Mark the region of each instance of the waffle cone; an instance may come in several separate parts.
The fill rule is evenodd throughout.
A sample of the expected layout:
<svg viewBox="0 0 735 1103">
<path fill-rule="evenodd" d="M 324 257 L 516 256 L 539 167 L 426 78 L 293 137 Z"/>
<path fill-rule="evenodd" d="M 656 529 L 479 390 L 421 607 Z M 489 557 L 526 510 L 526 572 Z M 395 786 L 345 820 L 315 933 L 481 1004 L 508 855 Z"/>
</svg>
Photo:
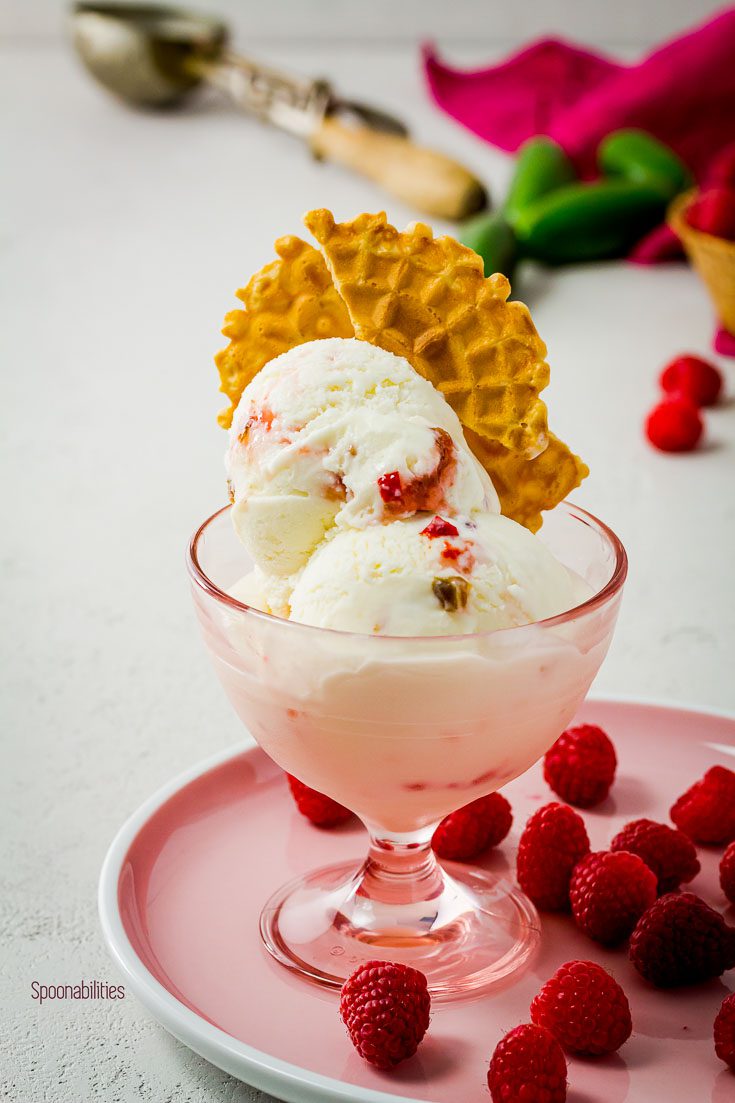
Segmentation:
<svg viewBox="0 0 735 1103">
<path fill-rule="evenodd" d="M 706 286 L 718 317 L 725 329 L 735 335 L 735 243 L 698 230 L 686 221 L 686 211 L 695 196 L 693 191 L 675 199 L 669 211 L 669 223 L 679 237 L 693 266 L 697 271 Z"/>
<path fill-rule="evenodd" d="M 222 428 L 228 428 L 244 388 L 264 365 L 287 350 L 305 342 L 330 337 L 353 337 L 354 333 L 346 307 L 335 288 L 322 254 L 311 245 L 294 236 L 286 236 L 274 243 L 278 259 L 270 263 L 253 276 L 245 288 L 236 293 L 246 309 L 230 311 L 226 316 L 223 334 L 230 339 L 228 345 L 214 357 L 221 379 L 220 389 L 230 401 L 230 406 L 221 411 L 217 418 Z"/>
<path fill-rule="evenodd" d="M 547 411 L 538 394 L 550 381 L 545 349 L 524 304 L 506 301 L 511 287 L 501 273 L 484 278 L 482 258 L 450 237 L 434 238 L 429 227 L 417 223 L 403 234 L 387 223 L 385 214 L 359 216 L 353 222 L 338 224 L 328 210 L 316 210 L 307 214 L 304 221 L 324 251 L 337 291 L 344 300 L 357 336 L 405 358 L 444 395 L 465 426 L 486 440 L 497 442 L 515 454 L 530 458 L 542 452 L 547 442 Z"/>
</svg>

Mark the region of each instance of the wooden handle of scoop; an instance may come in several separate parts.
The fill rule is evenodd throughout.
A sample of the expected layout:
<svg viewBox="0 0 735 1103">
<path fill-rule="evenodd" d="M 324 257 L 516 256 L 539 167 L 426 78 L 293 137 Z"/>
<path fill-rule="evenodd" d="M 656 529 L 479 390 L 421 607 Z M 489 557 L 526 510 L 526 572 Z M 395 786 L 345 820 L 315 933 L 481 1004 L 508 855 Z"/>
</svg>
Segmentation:
<svg viewBox="0 0 735 1103">
<path fill-rule="evenodd" d="M 435 217 L 451 220 L 461 219 L 483 207 L 486 201 L 486 193 L 480 181 L 461 165 L 440 153 L 417 146 L 410 139 L 362 127 L 349 127 L 333 118 L 325 118 L 311 140 L 311 148 L 317 156 L 342 164 L 369 178 L 407 204 Z"/>
</svg>

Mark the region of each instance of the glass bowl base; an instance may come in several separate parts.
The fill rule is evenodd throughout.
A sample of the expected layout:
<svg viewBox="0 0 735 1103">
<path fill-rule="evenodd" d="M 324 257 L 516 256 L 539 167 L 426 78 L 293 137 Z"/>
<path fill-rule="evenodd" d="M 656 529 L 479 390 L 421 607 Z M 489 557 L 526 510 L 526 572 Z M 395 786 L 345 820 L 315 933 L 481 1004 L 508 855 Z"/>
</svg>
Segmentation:
<svg viewBox="0 0 735 1103">
<path fill-rule="evenodd" d="M 369 894 L 363 868 L 349 862 L 321 868 L 282 886 L 268 901 L 260 915 L 260 933 L 266 947 L 275 960 L 304 979 L 327 988 L 338 989 L 359 964 L 371 960 L 397 961 L 420 970 L 427 978 L 429 990 L 435 1002 L 476 998 L 504 984 L 511 976 L 529 964 L 539 943 L 540 925 L 536 909 L 511 882 L 483 870 L 448 862 L 430 899 L 406 900 L 403 893 L 396 893 L 396 899 L 376 899 Z"/>
</svg>

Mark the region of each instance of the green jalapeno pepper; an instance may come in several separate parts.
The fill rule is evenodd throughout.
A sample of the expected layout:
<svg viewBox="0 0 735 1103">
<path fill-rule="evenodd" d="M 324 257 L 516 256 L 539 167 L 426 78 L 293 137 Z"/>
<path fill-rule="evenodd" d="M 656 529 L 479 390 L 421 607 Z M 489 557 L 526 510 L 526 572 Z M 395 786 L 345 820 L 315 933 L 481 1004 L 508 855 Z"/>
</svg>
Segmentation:
<svg viewBox="0 0 735 1103">
<path fill-rule="evenodd" d="M 637 183 L 654 183 L 667 192 L 669 200 L 692 185 L 692 176 L 684 162 L 668 147 L 644 131 L 635 129 L 623 129 L 612 132 L 601 142 L 597 152 L 597 159 L 600 170 L 607 176 L 621 178 Z"/>
<path fill-rule="evenodd" d="M 509 192 L 503 208 L 507 220 L 514 226 L 517 219 L 528 206 L 550 192 L 577 179 L 577 174 L 571 161 L 561 147 L 548 137 L 536 137 L 525 142 L 520 148 Z"/>
<path fill-rule="evenodd" d="M 667 208 L 668 193 L 657 184 L 636 182 L 622 179 L 610 179 L 592 183 L 577 183 L 558 189 L 524 209 L 516 221 L 516 231 L 524 255 L 553 264 L 570 263 L 624 255 L 643 234 L 661 221 Z"/>
<path fill-rule="evenodd" d="M 514 231 L 501 212 L 493 212 L 486 215 L 482 215 L 463 225 L 459 240 L 482 257 L 486 277 L 498 271 L 509 277 L 512 273 L 517 255 L 517 241 Z"/>
</svg>

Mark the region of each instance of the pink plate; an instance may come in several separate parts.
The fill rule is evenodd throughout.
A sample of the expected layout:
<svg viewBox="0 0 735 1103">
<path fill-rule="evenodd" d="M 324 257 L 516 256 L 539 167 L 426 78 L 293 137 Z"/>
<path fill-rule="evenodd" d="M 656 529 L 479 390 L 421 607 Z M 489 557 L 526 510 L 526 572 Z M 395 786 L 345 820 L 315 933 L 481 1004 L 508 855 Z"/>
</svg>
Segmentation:
<svg viewBox="0 0 735 1103">
<path fill-rule="evenodd" d="M 624 949 L 608 952 L 578 933 L 569 917 L 543 916 L 541 949 L 534 961 L 503 990 L 472 1003 L 443 1005 L 435 1010 L 429 1032 L 418 1054 L 390 1074 L 374 1070 L 356 1055 L 338 1018 L 336 996 L 291 977 L 268 957 L 258 938 L 260 906 L 281 883 L 311 868 L 363 854 L 362 828 L 357 824 L 328 832 L 311 827 L 294 809 L 281 771 L 256 747 L 232 750 L 188 773 L 151 798 L 120 831 L 107 856 L 100 880 L 100 911 L 106 940 L 131 989 L 168 1030 L 208 1060 L 243 1080 L 292 1103 L 338 1100 L 353 1103 L 469 1103 L 489 1100 L 485 1077 L 490 1052 L 504 1032 L 527 1019 L 530 1001 L 544 980 L 563 962 L 577 957 L 598 960 L 620 980 L 631 1001 L 635 1033 L 618 1056 L 595 1060 L 569 1059 L 569 1103 L 726 1103 L 735 1099 L 735 1078 L 715 1056 L 711 1036 L 716 1009 L 733 986 L 733 978 L 667 993 L 650 988 L 634 971 Z M 615 741 L 619 760 L 618 777 L 610 797 L 598 808 L 584 814 L 593 848 L 602 849 L 625 822 L 643 816 L 665 820 L 672 800 L 713 763 L 734 764 L 735 719 L 720 715 L 629 702 L 590 700 L 581 708 L 579 720 L 601 724 Z M 538 765 L 504 789 L 514 809 L 514 829 L 505 843 L 481 864 L 497 872 L 512 872 L 518 834 L 531 811 L 553 798 Z M 702 871 L 690 887 L 735 923 L 735 908 L 728 909 L 716 875 L 720 851 L 701 848 Z"/>
</svg>

